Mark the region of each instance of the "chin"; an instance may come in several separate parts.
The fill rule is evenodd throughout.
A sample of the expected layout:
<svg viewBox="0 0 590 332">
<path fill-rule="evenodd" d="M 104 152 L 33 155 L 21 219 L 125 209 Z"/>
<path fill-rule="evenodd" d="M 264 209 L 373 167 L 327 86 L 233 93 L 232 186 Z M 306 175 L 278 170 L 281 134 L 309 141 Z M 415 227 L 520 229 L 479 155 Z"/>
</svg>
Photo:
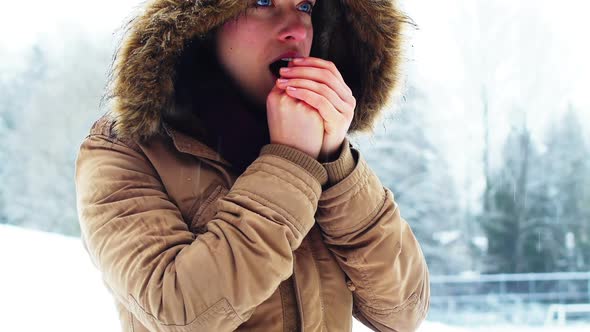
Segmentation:
<svg viewBox="0 0 590 332">
<path fill-rule="evenodd" d="M 263 91 L 259 97 L 258 98 L 259 102 L 262 102 L 265 106 L 266 104 L 266 100 L 268 96 L 274 87 L 276 83 L 276 78 L 275 78 L 271 76 L 271 77 L 264 85 Z"/>
<path fill-rule="evenodd" d="M 248 86 L 255 86 L 258 88 L 255 90 L 249 89 L 245 96 L 251 104 L 266 111 L 266 104 L 267 98 L 269 94 L 272 90 L 276 83 L 276 79 L 272 73 L 266 71 L 265 74 L 260 75 L 259 77 L 263 77 L 263 79 L 257 82 L 250 82 Z"/>
</svg>

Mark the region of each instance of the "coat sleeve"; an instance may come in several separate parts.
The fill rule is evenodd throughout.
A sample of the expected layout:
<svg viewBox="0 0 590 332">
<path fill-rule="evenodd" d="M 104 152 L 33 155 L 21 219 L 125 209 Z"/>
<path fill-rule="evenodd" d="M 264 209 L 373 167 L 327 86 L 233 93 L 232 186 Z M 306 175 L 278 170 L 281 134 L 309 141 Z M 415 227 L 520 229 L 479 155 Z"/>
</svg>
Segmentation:
<svg viewBox="0 0 590 332">
<path fill-rule="evenodd" d="M 316 217 L 323 234 L 324 241 L 335 257 L 348 278 L 347 284 L 353 293 L 354 304 L 353 315 L 365 325 L 376 331 L 415 331 L 428 313 L 430 294 L 429 273 L 423 253 L 409 225 L 400 215 L 400 211 L 390 190 L 384 187 L 376 175 L 369 167 L 360 153 L 345 138 L 339 159 L 334 162 L 323 164 L 327 170 L 329 181 L 320 198 Z"/>
<path fill-rule="evenodd" d="M 322 183 L 328 178 L 321 164 L 299 151 L 285 146 L 265 146 L 259 156 L 237 180 L 227 194 L 217 202 L 218 212 L 208 224 L 208 232 L 196 236 L 188 228 L 175 204 L 171 202 L 156 172 L 141 151 L 99 135 L 87 137 L 81 145 L 76 162 L 75 179 L 79 220 L 85 245 L 92 260 L 102 273 L 104 282 L 114 296 L 150 331 L 232 331 L 249 318 L 256 307 L 271 295 L 283 280 L 292 274 L 292 254 L 312 226 Z M 280 153 L 296 156 L 313 167 L 284 158 Z M 313 161 L 324 173 L 314 174 Z"/>
</svg>

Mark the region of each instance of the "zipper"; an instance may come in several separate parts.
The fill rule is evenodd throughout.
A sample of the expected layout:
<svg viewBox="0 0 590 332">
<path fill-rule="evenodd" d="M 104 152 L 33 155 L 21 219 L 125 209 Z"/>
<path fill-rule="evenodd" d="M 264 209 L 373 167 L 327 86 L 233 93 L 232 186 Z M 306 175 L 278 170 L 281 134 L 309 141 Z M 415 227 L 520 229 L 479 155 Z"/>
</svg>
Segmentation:
<svg viewBox="0 0 590 332">
<path fill-rule="evenodd" d="M 304 332 L 304 324 L 303 309 L 301 301 L 301 297 L 299 288 L 297 284 L 295 269 L 296 263 L 296 256 L 294 252 L 293 257 L 293 272 L 292 276 L 296 298 L 297 305 L 299 314 L 299 319 L 300 331 Z"/>
</svg>

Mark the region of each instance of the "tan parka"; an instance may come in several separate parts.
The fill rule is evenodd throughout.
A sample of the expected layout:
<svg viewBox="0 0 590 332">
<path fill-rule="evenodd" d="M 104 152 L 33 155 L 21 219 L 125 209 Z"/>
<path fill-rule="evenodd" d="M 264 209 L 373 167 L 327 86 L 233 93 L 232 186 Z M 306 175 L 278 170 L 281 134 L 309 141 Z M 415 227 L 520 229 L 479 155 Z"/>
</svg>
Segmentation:
<svg viewBox="0 0 590 332">
<path fill-rule="evenodd" d="M 407 222 L 402 217 L 391 190 L 384 187 L 358 150 L 345 138 L 337 161 L 322 163 L 293 148 L 278 144 L 264 144 L 255 160 L 241 173 L 218 151 L 166 120 L 187 111 L 177 104 L 179 60 L 188 42 L 198 42 L 212 29 L 244 10 L 250 2 L 242 0 L 213 0 L 205 1 L 156 0 L 148 2 L 138 16 L 131 21 L 114 60 L 109 90 L 109 111 L 95 123 L 82 143 L 76 162 L 77 207 L 84 246 L 113 296 L 124 331 L 352 331 L 352 315 L 376 331 L 414 331 L 424 319 L 429 307 L 429 274 L 422 251 Z M 392 1 L 319 0 L 314 11 L 314 44 L 311 54 L 335 62 L 358 101 L 350 132 L 368 130 L 397 84 L 401 26 L 406 20 Z"/>
</svg>

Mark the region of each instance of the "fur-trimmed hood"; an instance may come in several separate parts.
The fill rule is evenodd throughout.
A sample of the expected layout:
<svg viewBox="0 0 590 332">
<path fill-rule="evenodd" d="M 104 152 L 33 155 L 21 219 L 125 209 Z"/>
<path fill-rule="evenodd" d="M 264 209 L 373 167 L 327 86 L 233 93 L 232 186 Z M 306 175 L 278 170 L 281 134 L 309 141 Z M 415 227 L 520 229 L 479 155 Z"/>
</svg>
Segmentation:
<svg viewBox="0 0 590 332">
<path fill-rule="evenodd" d="M 178 65 L 187 45 L 204 40 L 209 32 L 245 10 L 253 0 L 152 0 L 145 3 L 142 12 L 127 23 L 119 47 L 114 56 L 105 98 L 109 103 L 109 113 L 115 120 L 115 129 L 118 136 L 142 140 L 161 132 L 167 113 L 179 111 L 175 106 L 179 88 L 177 78 Z M 311 55 L 334 62 L 339 69 L 358 102 L 349 132 L 371 130 L 378 115 L 400 83 L 400 67 L 403 24 L 411 21 L 397 9 L 397 0 L 318 0 L 313 13 L 314 38 Z"/>
</svg>

